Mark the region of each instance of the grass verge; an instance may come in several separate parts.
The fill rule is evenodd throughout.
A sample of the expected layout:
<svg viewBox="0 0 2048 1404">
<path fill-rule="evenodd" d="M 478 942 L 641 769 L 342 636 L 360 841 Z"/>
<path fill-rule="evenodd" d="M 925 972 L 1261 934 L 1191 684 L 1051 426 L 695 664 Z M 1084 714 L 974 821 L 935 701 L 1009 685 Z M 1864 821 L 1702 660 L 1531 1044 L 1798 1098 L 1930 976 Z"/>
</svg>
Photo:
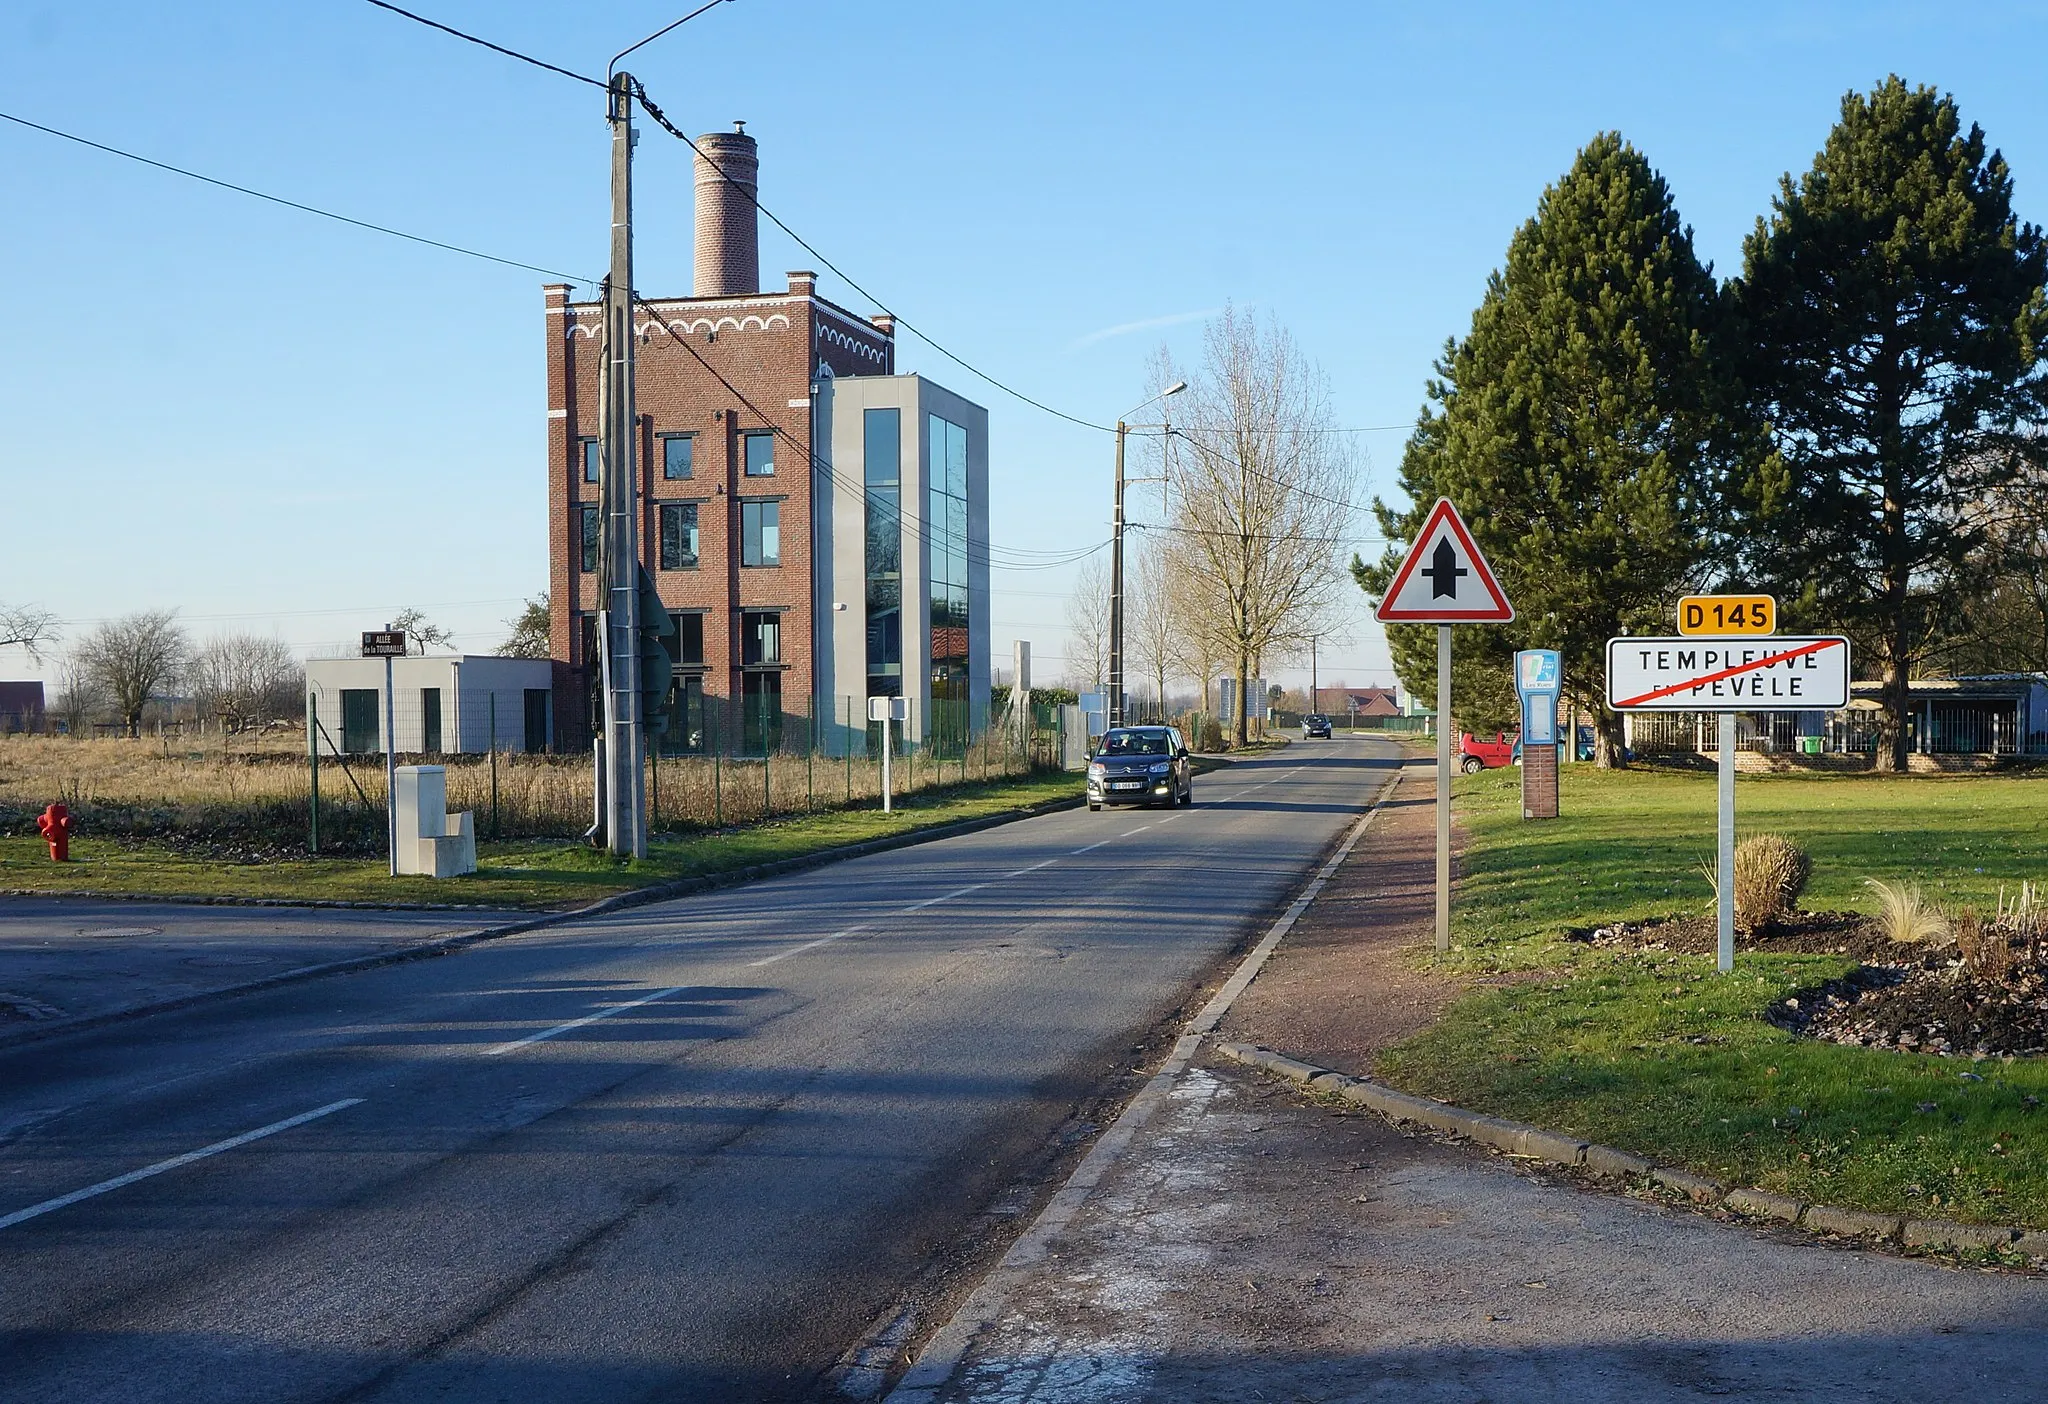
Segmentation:
<svg viewBox="0 0 2048 1404">
<path fill-rule="evenodd" d="M 1566 771 L 1559 821 L 1521 821 L 1517 771 L 1483 774 L 1458 781 L 1460 817 L 1470 836 L 1457 900 L 1451 968 L 1521 975 L 1461 998 L 1435 1027 L 1381 1056 L 1377 1072 L 1403 1088 L 1635 1151 L 1735 1182 L 1878 1212 L 2048 1227 L 2048 1060 L 1968 1060 L 1850 1048 L 1791 1036 L 1762 1017 L 1772 1001 L 1847 972 L 1847 958 L 1739 952 L 1734 976 L 1718 976 L 1711 958 L 1593 949 L 1565 937 L 1568 928 L 1704 910 L 1711 897 L 1697 864 L 1712 848 L 1713 776 L 1663 772 L 1602 773 L 1575 765 Z M 1780 832 L 1807 849 L 1815 863 L 1805 907 L 1870 910 L 1864 877 L 1914 880 L 1939 900 L 1991 905 L 2000 886 L 2048 875 L 2048 780 L 2019 777 L 1786 776 L 1743 776 L 1736 801 L 1742 830 Z"/>
<path fill-rule="evenodd" d="M 688 877 L 712 875 L 946 824 L 1009 812 L 1079 794 L 1077 777 L 1046 774 L 917 792 L 899 800 L 890 815 L 873 808 L 835 810 L 714 832 L 654 838 L 646 861 L 623 862 L 574 842 L 526 840 L 479 844 L 479 872 L 450 880 L 388 876 L 384 859 L 320 858 L 253 864 L 227 863 L 153 843 L 80 838 L 72 843 L 72 863 L 53 865 L 40 838 L 0 838 L 0 889 L 173 897 L 211 896 L 402 903 L 459 903 L 537 909 L 570 907 L 620 892 Z"/>
</svg>

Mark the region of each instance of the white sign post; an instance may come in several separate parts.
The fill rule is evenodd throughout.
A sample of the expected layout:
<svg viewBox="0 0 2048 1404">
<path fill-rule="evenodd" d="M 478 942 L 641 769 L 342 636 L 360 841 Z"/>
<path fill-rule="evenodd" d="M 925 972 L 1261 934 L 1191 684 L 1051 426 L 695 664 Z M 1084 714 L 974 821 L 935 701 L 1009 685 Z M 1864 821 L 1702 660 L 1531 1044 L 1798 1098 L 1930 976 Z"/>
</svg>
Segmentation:
<svg viewBox="0 0 2048 1404">
<path fill-rule="evenodd" d="M 1449 949 L 1451 797 L 1450 778 L 1452 767 L 1451 687 L 1452 625 L 1459 623 L 1505 623 L 1515 618 L 1512 607 L 1452 503 L 1439 498 L 1375 611 L 1381 623 L 1434 623 L 1438 625 L 1436 852 L 1435 946 L 1441 952 Z"/>
<path fill-rule="evenodd" d="M 1848 705 L 1850 690 L 1850 645 L 1841 636 L 1692 635 L 1677 637 L 1622 637 L 1608 640 L 1608 702 L 1614 710 L 1714 712 L 1718 715 L 1717 968 L 1724 974 L 1733 970 L 1734 922 L 1735 774 L 1738 720 L 1735 704 L 1754 711 L 1834 710 Z"/>
<path fill-rule="evenodd" d="M 901 697 L 875 696 L 869 699 L 869 720 L 882 722 L 882 807 L 884 813 L 892 812 L 892 722 L 907 721 L 907 699 Z"/>
</svg>

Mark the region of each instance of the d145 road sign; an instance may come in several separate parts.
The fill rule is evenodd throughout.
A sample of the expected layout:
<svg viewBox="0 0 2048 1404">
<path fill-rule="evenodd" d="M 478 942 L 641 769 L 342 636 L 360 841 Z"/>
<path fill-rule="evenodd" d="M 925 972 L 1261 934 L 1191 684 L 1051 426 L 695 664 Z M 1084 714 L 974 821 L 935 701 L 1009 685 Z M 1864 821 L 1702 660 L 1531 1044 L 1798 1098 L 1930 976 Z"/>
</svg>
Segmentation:
<svg viewBox="0 0 2048 1404">
<path fill-rule="evenodd" d="M 1837 709 L 1849 702 L 1850 650 L 1848 639 L 1841 637 L 1619 637 L 1608 641 L 1608 704 L 1617 710 L 1734 712 Z"/>
<path fill-rule="evenodd" d="M 1515 618 L 1513 608 L 1451 502 L 1439 498 L 1375 612 L 1381 622 L 1445 624 L 1507 622 Z"/>
<path fill-rule="evenodd" d="M 1762 594 L 1738 594 L 1734 595 L 1698 595 L 1681 597 L 1677 611 L 1677 627 L 1680 635 L 1768 635 L 1775 632 L 1776 610 L 1774 596 Z"/>
</svg>

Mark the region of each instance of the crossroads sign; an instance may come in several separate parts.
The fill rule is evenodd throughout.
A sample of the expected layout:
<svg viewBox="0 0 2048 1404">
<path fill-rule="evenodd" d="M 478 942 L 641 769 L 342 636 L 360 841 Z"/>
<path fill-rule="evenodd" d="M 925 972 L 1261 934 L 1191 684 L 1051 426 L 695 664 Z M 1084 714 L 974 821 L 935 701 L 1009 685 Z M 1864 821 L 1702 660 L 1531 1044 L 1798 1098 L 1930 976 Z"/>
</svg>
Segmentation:
<svg viewBox="0 0 2048 1404">
<path fill-rule="evenodd" d="M 1848 639 L 1838 636 L 1804 637 L 1621 637 L 1608 640 L 1607 701 L 1616 710 L 1728 712 L 1830 710 L 1846 707 L 1849 701 L 1850 651 Z"/>
</svg>

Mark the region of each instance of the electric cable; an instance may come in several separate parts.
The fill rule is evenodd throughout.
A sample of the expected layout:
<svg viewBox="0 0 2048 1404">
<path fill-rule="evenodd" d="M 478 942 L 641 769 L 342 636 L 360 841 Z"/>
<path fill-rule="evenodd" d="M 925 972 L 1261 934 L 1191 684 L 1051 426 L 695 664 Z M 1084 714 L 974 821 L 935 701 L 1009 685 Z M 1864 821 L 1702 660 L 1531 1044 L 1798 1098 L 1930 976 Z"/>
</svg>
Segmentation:
<svg viewBox="0 0 2048 1404">
<path fill-rule="evenodd" d="M 250 197 L 384 235 L 510 267 L 576 282 L 593 282 L 587 277 L 507 258 L 367 221 L 265 192 L 154 159 L 2 111 L 0 119 L 115 156 Z"/>
<path fill-rule="evenodd" d="M 498 44 L 400 7 L 385 0 L 366 0 L 370 4 L 418 23 L 524 63 L 606 90 L 609 86 L 602 80 L 570 70 Z"/>
<path fill-rule="evenodd" d="M 813 448 L 801 442 L 752 401 L 646 301 L 635 296 L 633 303 L 648 313 L 653 323 L 686 352 L 762 423 L 762 428 L 782 439 L 807 460 L 814 473 L 821 473 L 855 499 L 864 502 L 869 492 L 865 484 L 852 481 Z M 1012 571 L 1063 569 L 1100 551 L 1109 542 L 1105 541 L 1082 548 L 1052 552 L 997 547 L 989 542 L 984 553 L 970 545 L 970 556 L 993 569 Z M 898 519 L 911 525 L 919 542 L 929 548 L 936 540 L 925 514 L 906 512 L 899 501 Z M 997 564 L 998 553 L 1009 558 Z"/>
</svg>

